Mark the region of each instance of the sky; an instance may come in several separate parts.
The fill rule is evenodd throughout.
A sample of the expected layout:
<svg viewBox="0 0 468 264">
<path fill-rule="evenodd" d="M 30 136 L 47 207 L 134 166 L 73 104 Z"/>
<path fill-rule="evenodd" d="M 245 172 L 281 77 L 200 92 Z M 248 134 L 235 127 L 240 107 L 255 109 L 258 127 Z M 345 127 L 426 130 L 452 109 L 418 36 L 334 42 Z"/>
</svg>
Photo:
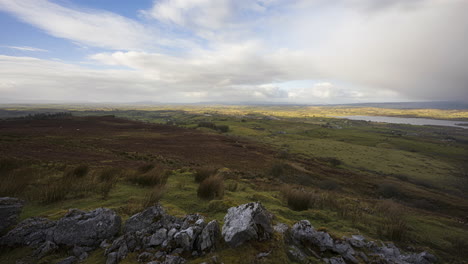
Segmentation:
<svg viewBox="0 0 468 264">
<path fill-rule="evenodd" d="M 438 101 L 468 101 L 468 0 L 143 0 L 135 1 L 111 0 L 0 0 L 0 103 L 35 102 L 116 102 L 121 103 L 144 102 L 174 103 L 223 102 L 331 104 L 373 102 Z"/>
</svg>

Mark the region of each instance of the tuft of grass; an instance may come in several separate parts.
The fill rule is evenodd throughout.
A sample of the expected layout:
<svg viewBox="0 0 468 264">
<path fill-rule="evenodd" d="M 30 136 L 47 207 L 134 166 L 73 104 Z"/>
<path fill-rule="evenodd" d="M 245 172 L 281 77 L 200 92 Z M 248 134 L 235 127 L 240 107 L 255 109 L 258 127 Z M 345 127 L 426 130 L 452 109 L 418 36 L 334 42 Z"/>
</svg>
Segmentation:
<svg viewBox="0 0 468 264">
<path fill-rule="evenodd" d="M 194 176 L 194 178 L 195 182 L 200 183 L 202 182 L 209 177 L 215 174 L 216 173 L 216 169 L 209 167 L 204 167 L 196 169 Z"/>
<path fill-rule="evenodd" d="M 70 170 L 65 172 L 64 175 L 66 177 L 71 178 L 73 177 L 78 178 L 82 178 L 86 176 L 89 172 L 89 166 L 87 165 L 79 165 Z"/>
<path fill-rule="evenodd" d="M 128 179 L 131 183 L 136 184 L 142 186 L 150 186 L 165 185 L 169 176 L 170 172 L 167 170 L 162 169 L 157 167 L 156 167 L 147 172 L 142 174 L 136 173 L 130 176 Z"/>
<path fill-rule="evenodd" d="M 201 182 L 198 188 L 197 193 L 197 194 L 200 198 L 207 199 L 211 200 L 216 198 L 218 199 L 222 199 L 224 195 L 224 187 L 223 178 L 220 176 L 215 175 L 207 178 Z"/>
<path fill-rule="evenodd" d="M 69 187 L 70 185 L 65 182 L 66 181 L 54 179 L 50 179 L 47 184 L 40 189 L 39 196 L 39 201 L 44 204 L 49 204 L 57 202 L 64 200 L 69 192 L 70 188 Z"/>
<path fill-rule="evenodd" d="M 391 200 L 384 200 L 377 205 L 377 210 L 382 218 L 381 222 L 377 222 L 377 234 L 381 237 L 386 238 L 390 240 L 397 241 L 403 241 L 406 237 L 409 230 L 408 223 L 406 216 L 406 210 L 399 204 Z"/>
<path fill-rule="evenodd" d="M 378 186 L 378 194 L 385 198 L 399 198 L 403 195 L 402 194 L 400 190 L 397 186 L 393 184 L 384 183 Z"/>
<path fill-rule="evenodd" d="M 23 194 L 27 187 L 34 179 L 39 173 L 37 169 L 31 168 L 18 168 L 11 171 L 4 172 L 0 174 L 0 196 L 20 196 Z"/>
<path fill-rule="evenodd" d="M 155 168 L 155 165 L 151 163 L 146 163 L 148 164 L 144 164 L 139 167 L 138 167 L 137 171 L 140 173 L 146 173 Z"/>
<path fill-rule="evenodd" d="M 295 189 L 289 186 L 285 186 L 287 187 L 283 187 L 281 191 L 282 191 L 283 195 L 286 200 L 288 205 L 292 210 L 299 211 L 307 210 L 310 206 L 311 202 L 311 195 L 310 193 L 303 190 L 301 190 Z"/>
<path fill-rule="evenodd" d="M 156 205 L 160 200 L 162 197 L 164 193 L 164 187 L 162 186 L 155 186 L 145 197 L 142 203 L 143 209 L 146 208 Z"/>
<path fill-rule="evenodd" d="M 112 182 L 116 180 L 118 178 L 122 171 L 118 168 L 105 168 L 99 173 L 98 178 L 98 180 L 101 182 Z"/>
</svg>

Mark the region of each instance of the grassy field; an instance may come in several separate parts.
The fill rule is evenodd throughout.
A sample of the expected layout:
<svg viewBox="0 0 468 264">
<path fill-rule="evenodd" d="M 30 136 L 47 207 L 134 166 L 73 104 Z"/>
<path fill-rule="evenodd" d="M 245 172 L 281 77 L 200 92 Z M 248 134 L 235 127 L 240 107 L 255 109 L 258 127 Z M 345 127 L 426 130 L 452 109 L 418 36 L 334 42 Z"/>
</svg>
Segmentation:
<svg viewBox="0 0 468 264">
<path fill-rule="evenodd" d="M 0 122 L 0 154 L 7 159 L 3 163 L 19 162 L 12 167 L 2 166 L 0 195 L 18 196 L 27 200 L 21 219 L 38 215 L 58 220 L 70 207 L 89 210 L 99 207 L 114 208 L 124 219 L 141 210 L 156 191 L 160 202 L 170 213 L 178 216 L 198 212 L 206 216 L 207 220 L 216 219 L 222 222 L 227 208 L 251 201 L 261 201 L 275 216 L 275 222 L 282 222 L 290 225 L 301 219 L 309 219 L 316 228 L 324 228 L 336 237 L 360 233 L 373 239 L 396 240 L 381 232 L 390 215 L 400 215 L 406 226 L 396 243 L 402 247 L 410 246 L 418 250 L 429 250 L 439 256 L 443 263 L 459 263 L 467 257 L 465 251 L 468 234 L 466 214 L 468 210 L 467 189 L 468 130 L 439 127 L 424 127 L 405 125 L 379 124 L 325 117 L 334 115 L 338 112 L 368 114 L 370 110 L 342 109 L 316 110 L 288 107 L 284 108 L 252 107 L 175 107 L 135 109 L 92 109 L 81 107 L 48 109 L 14 108 L 3 109 L 2 117 L 11 117 L 26 113 L 70 111 L 75 117 L 65 120 L 13 120 Z M 213 167 L 222 176 L 224 195 L 212 200 L 201 199 L 197 194 L 199 184 L 193 179 L 196 170 L 207 166 Z M 270 248 L 282 249 L 285 245 L 276 237 L 270 244 L 248 244 L 242 251 L 246 253 L 240 258 L 237 251 L 224 247 L 215 253 L 224 263 L 234 263 L 256 258 L 256 254 Z M 167 172 L 167 182 L 158 187 L 142 184 L 138 177 L 145 177 L 140 168 L 149 164 Z M 443 118 L 466 118 L 466 111 L 411 111 L 397 110 L 393 115 Z M 52 182 L 70 178 L 70 171 L 80 165 L 88 166 L 89 172 L 83 177 L 74 178 L 74 187 L 56 191 L 58 195 L 52 196 L 45 191 L 54 189 Z M 310 203 L 304 211 L 293 210 L 288 201 L 288 190 L 295 190 L 299 188 L 307 194 Z M 0 263 L 14 263 L 18 257 L 27 253 L 29 249 L 16 249 L 8 252 L 0 252 Z M 227 125 L 230 131 L 223 133 L 217 130 L 199 126 L 201 122 L 210 122 L 218 126 Z M 85 263 L 103 263 L 102 250 L 96 250 Z M 283 250 L 274 250 L 278 263 L 284 263 L 287 258 Z M 47 263 L 65 256 L 58 253 L 41 261 Z M 4 185 L 13 178 L 24 179 L 15 186 Z M 109 179 L 101 175 L 111 168 L 117 169 Z M 191 263 L 201 263 L 209 257 L 190 259 Z M 128 120 L 111 117 L 80 117 L 114 115 Z M 134 263 L 135 258 L 128 257 L 125 263 Z M 150 123 L 169 124 L 171 126 L 155 126 Z"/>
</svg>

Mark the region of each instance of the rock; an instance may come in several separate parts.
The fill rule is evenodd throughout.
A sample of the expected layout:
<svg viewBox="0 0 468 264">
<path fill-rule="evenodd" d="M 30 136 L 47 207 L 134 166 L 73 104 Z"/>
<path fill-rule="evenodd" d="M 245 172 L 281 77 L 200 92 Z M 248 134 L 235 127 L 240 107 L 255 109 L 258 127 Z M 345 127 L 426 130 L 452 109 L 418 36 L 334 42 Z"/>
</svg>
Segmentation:
<svg viewBox="0 0 468 264">
<path fill-rule="evenodd" d="M 335 257 L 328 259 L 324 259 L 324 262 L 328 264 L 346 264 L 346 263 L 342 257 Z"/>
<path fill-rule="evenodd" d="M 355 253 L 354 249 L 346 242 L 342 241 L 341 241 L 334 244 L 332 250 L 333 251 L 339 254 L 345 259 L 349 261 L 354 263 L 358 263 L 358 260 L 354 257 Z"/>
<path fill-rule="evenodd" d="M 216 244 L 220 237 L 219 225 L 217 221 L 215 220 L 211 220 L 205 227 L 202 231 L 199 237 L 197 247 L 199 251 L 204 252 L 210 251 L 211 249 L 215 248 Z"/>
<path fill-rule="evenodd" d="M 107 239 L 106 239 L 102 241 L 99 247 L 103 249 L 104 249 L 108 248 L 111 244 L 108 243 Z"/>
<path fill-rule="evenodd" d="M 159 251 L 155 253 L 155 258 L 160 259 L 166 256 L 166 252 L 163 251 Z"/>
<path fill-rule="evenodd" d="M 182 264 L 186 263 L 186 260 L 183 258 L 178 256 L 168 255 L 167 254 L 165 261 L 161 264 Z"/>
<path fill-rule="evenodd" d="M 274 226 L 273 227 L 274 231 L 279 233 L 281 234 L 285 234 L 288 230 L 289 229 L 288 225 L 287 225 L 283 223 L 279 223 Z"/>
<path fill-rule="evenodd" d="M 56 263 L 58 264 L 73 264 L 78 262 L 78 258 L 74 257 L 76 256 L 71 256 L 69 257 L 68 257 L 64 259 L 59 262 Z"/>
<path fill-rule="evenodd" d="M 256 255 L 258 256 L 256 256 L 258 259 L 263 258 L 264 258 L 270 255 L 271 251 L 271 250 L 268 252 L 262 252 Z"/>
<path fill-rule="evenodd" d="M 75 209 L 70 210 L 64 217 L 57 221 L 53 234 L 53 241 L 58 244 L 68 245 L 70 246 L 74 245 L 96 247 L 104 240 L 113 238 L 120 231 L 121 222 L 121 218 L 112 210 L 105 208 L 99 208 L 90 212 L 86 212 Z"/>
<path fill-rule="evenodd" d="M 304 263 L 306 261 L 307 257 L 300 249 L 295 246 L 290 246 L 287 252 L 288 258 L 293 261 L 300 263 Z"/>
<path fill-rule="evenodd" d="M 43 243 L 47 240 L 52 240 L 53 229 L 55 226 L 55 222 L 44 218 L 33 217 L 26 219 L 18 224 L 15 228 L 11 230 L 4 236 L 0 240 L 0 245 L 6 245 L 11 246 L 18 245 L 33 246 L 37 246 Z"/>
<path fill-rule="evenodd" d="M 124 232 L 126 233 L 139 231 L 145 233 L 153 233 L 157 230 L 163 227 L 169 230 L 172 228 L 172 225 L 176 224 L 177 220 L 175 217 L 167 215 L 164 210 L 161 206 L 157 205 L 148 208 L 143 211 L 132 216 L 126 221 L 124 228 Z"/>
<path fill-rule="evenodd" d="M 308 247 L 312 245 L 320 248 L 321 251 L 332 250 L 334 246 L 333 240 L 329 234 L 325 232 L 315 230 L 308 220 L 301 220 L 294 225 L 291 230 L 291 236 L 296 243 L 303 246 Z"/>
<path fill-rule="evenodd" d="M 409 263 L 416 264 L 429 264 L 433 263 L 437 261 L 437 258 L 433 255 L 425 251 L 418 254 L 413 254 L 403 257 L 403 261 L 404 260 Z"/>
<path fill-rule="evenodd" d="M 138 262 L 146 262 L 151 261 L 154 257 L 154 255 L 148 252 L 144 252 L 140 254 L 139 254 L 138 258 Z"/>
<path fill-rule="evenodd" d="M 224 218 L 224 224 L 222 228 L 222 235 L 226 243 L 232 247 L 236 247 L 241 245 L 245 242 L 254 239 L 262 241 L 270 238 L 273 232 L 273 229 L 271 225 L 271 216 L 259 202 L 255 202 L 229 208 L 228 212 Z"/>
<path fill-rule="evenodd" d="M 75 245 L 71 251 L 71 254 L 78 258 L 81 261 L 87 258 L 88 257 L 88 253 L 86 252 L 93 250 L 93 248 L 89 248 L 77 246 Z"/>
<path fill-rule="evenodd" d="M 162 244 L 167 238 L 167 229 L 163 228 L 162 228 L 158 230 L 151 236 L 149 241 L 147 245 L 150 246 L 158 246 Z"/>
<path fill-rule="evenodd" d="M 194 233 L 192 227 L 190 227 L 186 229 L 179 232 L 174 235 L 174 240 L 177 246 L 179 246 L 185 251 L 189 251 L 192 249 L 192 245 L 194 238 Z"/>
<path fill-rule="evenodd" d="M 58 246 L 54 243 L 50 241 L 46 241 L 38 247 L 33 253 L 33 255 L 40 259 L 49 254 L 53 252 L 58 249 Z"/>
<path fill-rule="evenodd" d="M 356 248 L 362 248 L 366 246 L 368 244 L 365 242 L 365 238 L 361 235 L 352 235 L 352 237 L 350 238 L 344 238 L 350 245 Z"/>
<path fill-rule="evenodd" d="M 23 207 L 24 203 L 22 200 L 16 198 L 6 197 L 1 197 L 0 200 L 0 235 L 4 234 L 8 229 L 17 223 L 18 219 Z"/>
<path fill-rule="evenodd" d="M 109 253 L 107 256 L 106 264 L 118 264 L 119 261 L 117 252 L 112 252 L 113 253 Z"/>
</svg>

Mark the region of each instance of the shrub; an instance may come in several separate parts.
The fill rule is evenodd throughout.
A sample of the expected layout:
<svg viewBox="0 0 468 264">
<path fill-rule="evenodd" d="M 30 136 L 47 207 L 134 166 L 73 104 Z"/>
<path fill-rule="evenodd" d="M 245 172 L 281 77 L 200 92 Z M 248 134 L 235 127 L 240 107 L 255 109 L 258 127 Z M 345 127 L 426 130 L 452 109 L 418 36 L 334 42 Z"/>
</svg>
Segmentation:
<svg viewBox="0 0 468 264">
<path fill-rule="evenodd" d="M 382 218 L 382 220 L 378 223 L 377 228 L 377 232 L 379 236 L 395 241 L 401 241 L 405 238 L 408 231 L 408 227 L 405 210 L 402 206 L 390 200 L 384 200 L 377 206 L 377 210 Z"/>
<path fill-rule="evenodd" d="M 218 125 L 217 127 L 216 125 L 216 130 L 221 131 L 219 132 L 225 133 L 229 131 L 229 126 L 225 125 Z"/>
<path fill-rule="evenodd" d="M 101 182 L 108 182 L 115 181 L 117 177 L 121 174 L 121 170 L 117 168 L 106 168 L 102 170 L 98 176 L 98 180 Z"/>
<path fill-rule="evenodd" d="M 401 193 L 397 186 L 396 186 L 392 184 L 385 183 L 378 186 L 378 194 L 385 198 L 397 198 L 401 196 Z"/>
<path fill-rule="evenodd" d="M 64 200 L 69 191 L 69 184 L 63 181 L 64 180 L 51 179 L 46 185 L 41 188 L 40 193 L 40 199 L 39 197 L 40 202 L 45 203 L 43 204 L 48 204 Z"/>
<path fill-rule="evenodd" d="M 211 199 L 209 200 L 216 198 L 220 199 L 223 197 L 224 193 L 224 189 L 223 178 L 215 175 L 216 176 L 211 176 L 207 178 L 201 182 L 198 188 L 197 194 L 200 198 L 207 199 Z"/>
<path fill-rule="evenodd" d="M 209 177 L 215 174 L 216 173 L 216 169 L 209 167 L 203 167 L 197 169 L 194 175 L 194 178 L 195 182 L 200 183 Z"/>
<path fill-rule="evenodd" d="M 204 127 L 212 129 L 216 129 L 216 125 L 214 123 L 210 122 L 203 121 L 205 122 L 200 122 L 198 123 L 198 127 Z"/>
<path fill-rule="evenodd" d="M 38 176 L 38 170 L 31 168 L 18 168 L 20 169 L 15 169 L 11 171 L 5 172 L 0 173 L 0 196 L 18 196 L 22 194 L 25 190 L 31 181 Z"/>
<path fill-rule="evenodd" d="M 0 159 L 0 173 L 4 173 L 9 172 L 15 169 L 17 169 L 21 167 L 21 163 L 19 160 L 8 158 L 2 158 L 4 159 Z"/>
<path fill-rule="evenodd" d="M 87 175 L 89 171 L 89 167 L 86 165 L 79 165 L 68 171 L 63 175 L 66 177 L 72 177 L 81 178 Z"/>
<path fill-rule="evenodd" d="M 318 186 L 320 189 L 327 190 L 336 190 L 340 187 L 338 183 L 332 180 L 325 180 L 321 182 L 320 182 Z"/>
<path fill-rule="evenodd" d="M 139 174 L 137 173 L 130 177 L 129 181 L 135 184 L 142 186 L 148 186 L 165 185 L 167 181 L 167 179 L 169 175 L 169 171 L 157 167 L 143 174 Z"/>
<path fill-rule="evenodd" d="M 148 164 L 144 164 L 139 167 L 138 167 L 137 171 L 140 173 L 146 173 L 151 170 L 155 168 L 155 165 L 151 163 L 146 163 Z"/>
<path fill-rule="evenodd" d="M 286 200 L 288 205 L 292 210 L 299 211 L 307 210 L 309 208 L 311 200 L 311 194 L 307 192 L 302 190 L 294 189 L 291 187 L 287 186 L 282 189 L 283 196 L 284 196 Z"/>
<path fill-rule="evenodd" d="M 274 163 L 270 169 L 269 174 L 274 177 L 281 177 L 285 170 L 285 165 L 282 163 L 275 163 L 275 165 Z"/>
<path fill-rule="evenodd" d="M 153 206 L 159 202 L 159 201 L 162 197 L 164 193 L 164 187 L 162 186 L 155 186 L 145 197 L 142 203 L 143 208 L 147 208 Z"/>
</svg>

